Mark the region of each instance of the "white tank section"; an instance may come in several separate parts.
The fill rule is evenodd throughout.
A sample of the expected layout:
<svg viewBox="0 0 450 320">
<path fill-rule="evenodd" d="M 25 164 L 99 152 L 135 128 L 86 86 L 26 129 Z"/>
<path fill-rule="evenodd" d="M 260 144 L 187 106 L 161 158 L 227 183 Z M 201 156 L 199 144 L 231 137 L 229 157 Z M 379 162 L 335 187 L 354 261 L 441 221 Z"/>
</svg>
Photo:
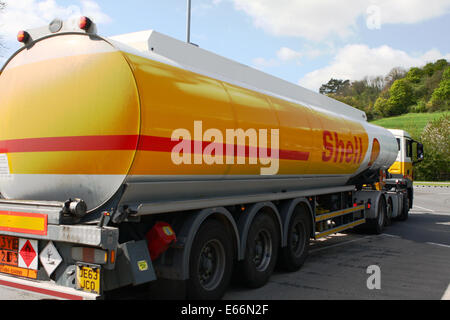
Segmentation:
<svg viewBox="0 0 450 320">
<path fill-rule="evenodd" d="M 230 81 L 243 87 L 251 89 L 256 89 L 260 92 L 313 107 L 323 109 L 358 120 L 366 121 L 367 117 L 364 112 L 321 94 L 315 92 L 247 66 L 218 55 L 211 52 L 152 30 L 133 33 L 111 37 L 109 39 L 120 42 L 137 50 L 150 52 L 163 57 L 172 61 L 186 69 L 191 69 L 212 77 Z"/>
</svg>

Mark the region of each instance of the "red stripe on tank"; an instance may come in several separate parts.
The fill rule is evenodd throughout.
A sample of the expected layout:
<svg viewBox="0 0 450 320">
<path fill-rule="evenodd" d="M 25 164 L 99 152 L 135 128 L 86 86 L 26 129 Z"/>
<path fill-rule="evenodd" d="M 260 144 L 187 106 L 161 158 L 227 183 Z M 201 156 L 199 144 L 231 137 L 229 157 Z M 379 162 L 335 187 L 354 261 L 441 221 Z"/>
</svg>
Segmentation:
<svg viewBox="0 0 450 320">
<path fill-rule="evenodd" d="M 106 136 L 84 136 L 62 137 L 34 138 L 24 139 L 6 140 L 0 141 L 0 153 L 50 152 L 73 151 L 95 151 L 118 150 L 132 150 L 162 152 L 172 152 L 173 148 L 181 142 L 179 141 L 172 141 L 171 138 L 153 136 L 125 135 L 110 135 Z M 236 156 L 238 153 L 238 148 L 244 148 L 240 150 L 247 158 L 252 154 L 262 158 L 272 157 L 271 150 L 266 148 L 251 147 L 247 146 L 229 145 L 224 143 L 216 145 L 218 150 L 222 150 L 228 155 L 232 155 L 231 149 Z M 301 151 L 279 149 L 279 157 L 277 158 L 287 160 L 308 161 L 310 153 Z M 203 153 L 206 147 L 210 146 L 211 142 L 206 141 L 198 142 L 190 140 L 192 154 Z M 196 147 L 196 143 L 201 143 L 201 146 Z"/>
</svg>

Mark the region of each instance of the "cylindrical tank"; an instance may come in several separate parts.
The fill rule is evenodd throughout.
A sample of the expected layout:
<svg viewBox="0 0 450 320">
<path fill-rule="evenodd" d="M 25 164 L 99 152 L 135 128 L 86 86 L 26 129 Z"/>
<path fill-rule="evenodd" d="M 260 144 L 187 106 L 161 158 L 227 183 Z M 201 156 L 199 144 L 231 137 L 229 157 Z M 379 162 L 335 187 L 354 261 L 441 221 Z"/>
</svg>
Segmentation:
<svg viewBox="0 0 450 320">
<path fill-rule="evenodd" d="M 35 200 L 65 200 L 78 197 L 86 201 L 90 212 L 108 201 L 126 182 L 167 182 L 173 185 L 183 181 L 215 181 L 218 190 L 223 181 L 237 180 L 232 192 L 239 194 L 245 189 L 277 191 L 343 185 L 352 177 L 367 169 L 388 168 L 395 160 L 398 151 L 396 140 L 389 131 L 365 122 L 324 110 L 317 106 L 308 106 L 254 89 L 243 88 L 237 82 L 221 80 L 154 58 L 151 53 L 138 53 L 115 46 L 103 39 L 74 34 L 49 37 L 17 52 L 4 68 L 0 77 L 0 191 L 5 198 Z M 159 190 L 161 197 L 170 198 L 171 187 Z M 199 185 L 195 191 L 199 194 L 208 193 Z M 238 135 L 248 139 L 240 141 Z"/>
</svg>

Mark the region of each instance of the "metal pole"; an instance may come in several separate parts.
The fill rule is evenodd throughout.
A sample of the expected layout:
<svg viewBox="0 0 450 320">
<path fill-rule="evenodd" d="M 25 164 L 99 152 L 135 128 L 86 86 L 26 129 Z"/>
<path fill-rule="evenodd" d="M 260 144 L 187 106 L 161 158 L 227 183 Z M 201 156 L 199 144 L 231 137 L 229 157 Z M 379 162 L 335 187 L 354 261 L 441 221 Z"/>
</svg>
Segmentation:
<svg viewBox="0 0 450 320">
<path fill-rule="evenodd" d="M 190 39 L 191 17 L 191 0 L 187 0 L 187 43 L 190 43 Z"/>
</svg>

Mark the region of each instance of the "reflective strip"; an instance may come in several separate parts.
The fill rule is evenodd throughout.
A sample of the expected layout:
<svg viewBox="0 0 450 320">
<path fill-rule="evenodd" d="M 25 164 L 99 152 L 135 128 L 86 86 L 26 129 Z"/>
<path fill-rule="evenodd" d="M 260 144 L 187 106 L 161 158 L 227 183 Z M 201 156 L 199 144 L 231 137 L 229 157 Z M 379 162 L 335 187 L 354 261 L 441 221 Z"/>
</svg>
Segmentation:
<svg viewBox="0 0 450 320">
<path fill-rule="evenodd" d="M 362 206 L 354 207 L 350 208 L 334 212 L 317 216 L 316 218 L 316 222 L 322 221 L 325 220 L 347 214 L 349 213 L 358 211 L 366 209 L 364 205 L 360 205 Z"/>
<path fill-rule="evenodd" d="M 60 286 L 51 283 L 14 278 L 10 276 L 0 275 L 0 286 L 8 287 L 32 293 L 36 295 L 42 296 L 42 295 L 59 299 L 72 300 L 96 300 L 99 296 L 97 295 L 79 291 L 74 289 Z"/>
<path fill-rule="evenodd" d="M 47 235 L 47 214 L 30 213 L 18 212 L 4 211 L 0 211 L 0 230 L 5 231 L 37 235 Z"/>
<path fill-rule="evenodd" d="M 323 237 L 327 236 L 331 234 L 339 232 L 356 226 L 362 224 L 366 222 L 365 218 L 360 220 L 359 220 L 336 228 L 325 231 L 321 233 L 316 234 L 315 238 L 317 239 Z"/>
</svg>

